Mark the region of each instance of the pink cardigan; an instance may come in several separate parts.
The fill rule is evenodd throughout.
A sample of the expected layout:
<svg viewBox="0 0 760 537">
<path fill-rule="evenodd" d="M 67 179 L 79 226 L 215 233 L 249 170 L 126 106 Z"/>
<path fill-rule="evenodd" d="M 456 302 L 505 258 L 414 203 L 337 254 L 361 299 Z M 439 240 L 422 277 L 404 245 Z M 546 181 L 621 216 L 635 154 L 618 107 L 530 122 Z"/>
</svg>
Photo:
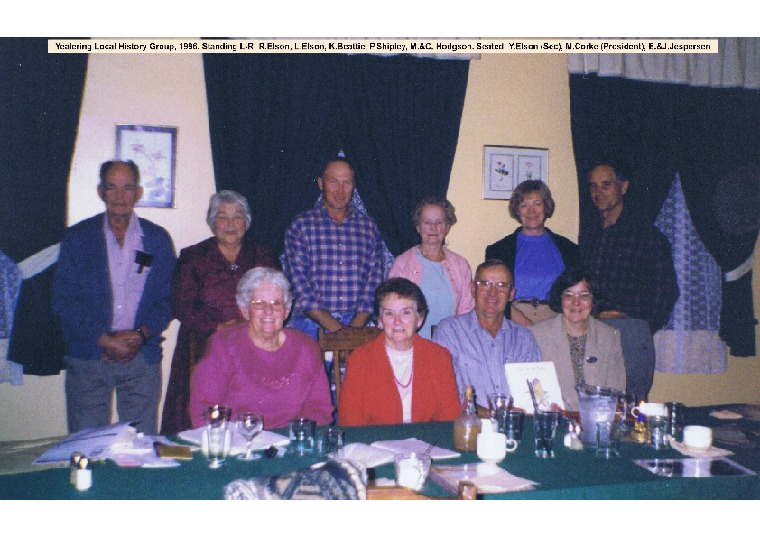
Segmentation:
<svg viewBox="0 0 760 537">
<path fill-rule="evenodd" d="M 472 275 L 470 267 L 466 259 L 444 247 L 444 258 L 441 264 L 449 279 L 456 298 L 456 315 L 466 313 L 473 309 L 474 303 L 470 288 L 472 280 Z M 418 285 L 421 283 L 423 267 L 417 257 L 420 246 L 416 246 L 397 256 L 389 272 L 389 277 L 404 277 Z"/>
</svg>

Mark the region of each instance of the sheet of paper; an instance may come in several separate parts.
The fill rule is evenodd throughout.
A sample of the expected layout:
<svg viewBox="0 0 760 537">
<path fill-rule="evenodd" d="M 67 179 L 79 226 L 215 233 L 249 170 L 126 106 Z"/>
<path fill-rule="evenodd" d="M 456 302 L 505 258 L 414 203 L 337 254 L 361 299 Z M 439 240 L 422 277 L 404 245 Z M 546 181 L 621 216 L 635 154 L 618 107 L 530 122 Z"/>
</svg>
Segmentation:
<svg viewBox="0 0 760 537">
<path fill-rule="evenodd" d="M 78 451 L 93 459 L 99 459 L 106 458 L 109 450 L 114 444 L 125 444 L 132 441 L 136 435 L 136 430 L 126 422 L 100 427 L 86 429 L 72 435 L 57 444 L 51 449 L 45 452 L 41 457 L 34 461 L 34 464 L 68 464 L 73 453 Z"/>
<path fill-rule="evenodd" d="M 414 438 L 399 440 L 385 440 L 373 442 L 371 446 L 389 450 L 395 453 L 404 453 L 411 452 L 424 453 L 430 448 L 430 444 L 421 440 Z M 445 459 L 461 457 L 460 453 L 450 450 L 437 447 L 433 447 L 429 453 L 433 459 Z"/>
</svg>

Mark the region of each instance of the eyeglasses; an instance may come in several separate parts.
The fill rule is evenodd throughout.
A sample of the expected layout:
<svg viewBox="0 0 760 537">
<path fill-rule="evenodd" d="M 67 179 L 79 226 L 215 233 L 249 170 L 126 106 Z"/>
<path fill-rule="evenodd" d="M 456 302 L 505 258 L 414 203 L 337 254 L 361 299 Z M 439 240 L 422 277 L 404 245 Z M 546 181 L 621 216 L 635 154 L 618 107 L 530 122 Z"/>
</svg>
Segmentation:
<svg viewBox="0 0 760 537">
<path fill-rule="evenodd" d="M 505 282 L 501 282 L 482 280 L 478 280 L 480 281 L 475 281 L 475 285 L 479 288 L 484 289 L 489 289 L 493 288 L 500 292 L 508 292 L 512 287 L 512 283 Z"/>
<path fill-rule="evenodd" d="M 583 302 L 590 302 L 593 298 L 593 294 L 590 292 L 583 292 L 576 294 L 569 291 L 565 291 L 561 293 L 561 297 L 563 301 L 571 301 L 576 298 Z"/>
<path fill-rule="evenodd" d="M 256 311 L 261 311 L 265 310 L 267 306 L 271 307 L 273 311 L 279 312 L 284 310 L 285 306 L 284 302 L 279 300 L 267 301 L 262 300 L 251 300 L 249 303 L 251 308 Z"/>
</svg>

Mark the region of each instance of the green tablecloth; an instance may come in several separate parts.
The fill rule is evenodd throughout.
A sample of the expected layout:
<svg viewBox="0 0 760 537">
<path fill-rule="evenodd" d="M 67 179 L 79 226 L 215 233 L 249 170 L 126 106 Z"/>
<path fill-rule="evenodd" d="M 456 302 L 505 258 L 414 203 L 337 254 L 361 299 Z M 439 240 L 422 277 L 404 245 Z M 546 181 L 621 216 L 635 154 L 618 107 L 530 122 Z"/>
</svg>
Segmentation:
<svg viewBox="0 0 760 537">
<path fill-rule="evenodd" d="M 633 459 L 682 458 L 681 454 L 672 449 L 656 452 L 642 445 L 623 443 L 620 458 L 608 460 L 597 459 L 593 450 L 574 451 L 563 447 L 559 433 L 555 459 L 539 460 L 533 454 L 531 420 L 527 418 L 524 442 L 499 465 L 513 474 L 540 483 L 534 490 L 496 495 L 482 495 L 486 499 L 760 499 L 760 476 L 693 478 L 671 478 L 656 476 L 633 463 Z M 93 469 L 93 487 L 88 491 L 78 492 L 69 484 L 69 468 L 58 468 L 28 473 L 0 476 L 0 498 L 7 499 L 221 499 L 225 485 L 236 479 L 288 472 L 317 462 L 316 458 L 287 455 L 283 458 L 266 459 L 245 463 L 230 457 L 225 468 L 210 470 L 203 456 L 197 451 L 192 461 L 182 461 L 180 468 L 156 469 L 120 468 L 110 461 L 96 464 Z M 371 442 L 381 439 L 401 439 L 414 437 L 452 450 L 452 422 L 386 426 L 353 427 L 346 429 L 346 442 Z M 720 446 L 730 448 L 735 454 L 731 459 L 755 472 L 760 471 L 760 450 L 756 447 Z M 698 423 L 718 427 L 727 423 L 708 416 L 709 408 L 689 409 L 686 423 Z M 422 492 L 427 495 L 440 497 L 451 494 L 430 480 Z M 433 464 L 461 464 L 478 461 L 475 454 L 463 454 L 461 458 L 438 461 Z M 376 477 L 393 478 L 393 464 L 387 464 L 374 469 Z M 760 430 L 760 423 L 740 420 L 743 429 Z"/>
</svg>

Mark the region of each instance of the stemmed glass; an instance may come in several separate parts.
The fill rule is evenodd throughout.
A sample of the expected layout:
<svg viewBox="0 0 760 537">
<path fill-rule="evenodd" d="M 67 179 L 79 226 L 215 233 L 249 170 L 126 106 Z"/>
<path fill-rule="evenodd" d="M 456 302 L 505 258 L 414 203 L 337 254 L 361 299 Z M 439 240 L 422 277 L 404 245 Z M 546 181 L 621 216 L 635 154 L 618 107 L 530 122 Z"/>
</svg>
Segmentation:
<svg viewBox="0 0 760 537">
<path fill-rule="evenodd" d="M 240 411 L 237 415 L 237 428 L 240 433 L 246 440 L 246 452 L 237 456 L 241 460 L 249 461 L 261 458 L 261 455 L 253 452 L 252 447 L 253 440 L 263 429 L 263 417 L 255 412 L 245 411 Z"/>
</svg>

